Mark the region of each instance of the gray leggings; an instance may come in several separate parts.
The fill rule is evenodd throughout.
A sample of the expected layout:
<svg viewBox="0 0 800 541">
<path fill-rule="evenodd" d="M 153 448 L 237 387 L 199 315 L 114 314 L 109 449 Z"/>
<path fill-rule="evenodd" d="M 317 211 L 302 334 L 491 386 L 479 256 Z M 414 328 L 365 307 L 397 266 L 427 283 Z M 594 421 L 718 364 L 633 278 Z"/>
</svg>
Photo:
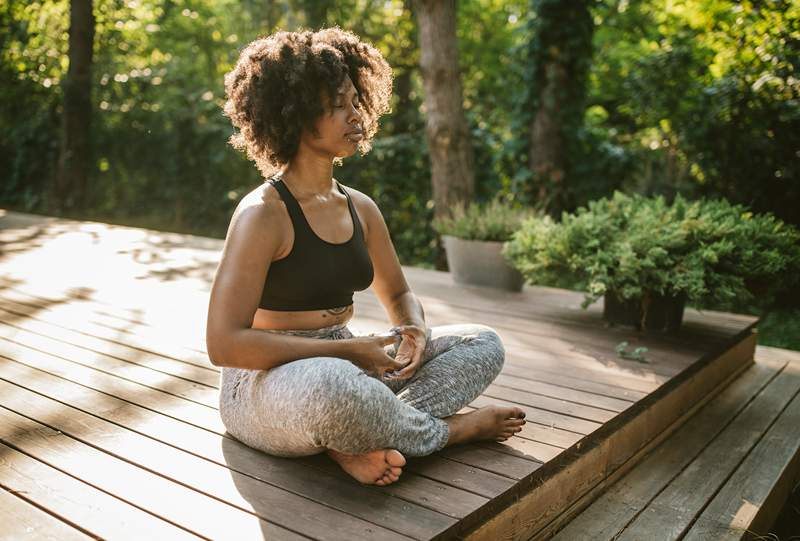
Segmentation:
<svg viewBox="0 0 800 541">
<path fill-rule="evenodd" d="M 449 427 L 441 418 L 453 415 L 480 395 L 499 374 L 504 362 L 505 352 L 501 339 L 492 328 L 478 324 L 434 326 L 422 357 L 422 364 L 411 378 L 403 380 L 385 379 L 371 375 L 347 360 L 333 357 L 314 357 L 288 362 L 265 371 L 227 367 L 221 368 L 220 415 L 229 434 L 246 445 L 276 456 L 300 456 L 317 454 L 329 449 L 349 454 L 360 454 L 379 449 L 393 448 L 408 456 L 425 456 L 442 449 L 448 441 Z M 333 340 L 352 338 L 353 334 L 344 323 L 316 330 L 264 331 Z"/>
</svg>

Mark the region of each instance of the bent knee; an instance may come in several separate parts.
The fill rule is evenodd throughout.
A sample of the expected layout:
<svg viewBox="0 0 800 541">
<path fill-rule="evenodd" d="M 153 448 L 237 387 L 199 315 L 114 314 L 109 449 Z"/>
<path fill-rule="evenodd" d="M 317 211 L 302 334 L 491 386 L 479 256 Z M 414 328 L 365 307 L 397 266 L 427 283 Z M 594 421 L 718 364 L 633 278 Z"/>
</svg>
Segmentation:
<svg viewBox="0 0 800 541">
<path fill-rule="evenodd" d="M 492 365 L 494 369 L 495 377 L 501 372 L 505 359 L 505 348 L 502 340 L 498 333 L 492 328 L 486 325 L 480 324 L 476 324 L 476 333 L 482 345 L 486 350 L 483 357 L 488 363 Z"/>
</svg>

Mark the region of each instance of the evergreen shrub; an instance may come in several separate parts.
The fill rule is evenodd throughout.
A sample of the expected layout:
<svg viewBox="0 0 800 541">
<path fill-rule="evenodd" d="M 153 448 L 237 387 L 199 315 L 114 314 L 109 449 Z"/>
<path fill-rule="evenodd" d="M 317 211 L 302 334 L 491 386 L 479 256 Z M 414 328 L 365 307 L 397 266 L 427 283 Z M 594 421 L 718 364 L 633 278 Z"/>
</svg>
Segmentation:
<svg viewBox="0 0 800 541">
<path fill-rule="evenodd" d="M 687 200 L 678 195 L 670 205 L 663 197 L 646 197 L 615 192 L 613 196 L 592 202 L 573 213 L 563 213 L 560 223 L 547 216 L 528 219 L 504 246 L 503 253 L 530 283 L 575 289 L 585 291 L 584 308 L 609 292 L 620 301 L 644 299 L 643 305 L 652 296 L 684 298 L 686 302 L 700 308 L 743 310 L 767 306 L 773 301 L 775 293 L 796 283 L 800 274 L 800 231 L 769 214 L 754 214 L 744 206 L 731 204 L 725 200 Z"/>
</svg>

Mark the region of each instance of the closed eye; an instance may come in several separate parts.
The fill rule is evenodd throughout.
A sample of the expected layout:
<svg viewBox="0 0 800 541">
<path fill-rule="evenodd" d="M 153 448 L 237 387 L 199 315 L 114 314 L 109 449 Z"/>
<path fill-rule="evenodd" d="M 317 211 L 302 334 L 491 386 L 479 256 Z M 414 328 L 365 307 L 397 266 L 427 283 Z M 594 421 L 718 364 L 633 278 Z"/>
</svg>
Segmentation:
<svg viewBox="0 0 800 541">
<path fill-rule="evenodd" d="M 353 103 L 353 106 L 357 109 L 361 108 L 360 107 L 360 103 L 357 101 Z M 337 105 L 336 108 L 342 108 L 345 106 L 343 105 Z"/>
</svg>

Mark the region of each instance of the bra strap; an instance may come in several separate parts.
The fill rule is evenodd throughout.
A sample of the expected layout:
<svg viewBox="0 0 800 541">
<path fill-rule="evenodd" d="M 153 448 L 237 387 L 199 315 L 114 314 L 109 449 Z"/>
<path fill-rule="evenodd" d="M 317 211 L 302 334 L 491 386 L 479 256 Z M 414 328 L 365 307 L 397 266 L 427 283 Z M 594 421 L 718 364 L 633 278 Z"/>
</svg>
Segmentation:
<svg viewBox="0 0 800 541">
<path fill-rule="evenodd" d="M 298 228 L 303 231 L 305 231 L 306 223 L 302 210 L 299 204 L 281 179 L 277 177 L 273 177 L 270 182 L 278 191 L 287 209 L 294 227 L 295 235 L 298 235 Z M 309 234 L 314 232 L 305 232 Z"/>
<path fill-rule="evenodd" d="M 339 189 L 346 197 L 351 218 L 356 232 L 360 235 L 362 239 L 364 238 L 363 233 L 362 227 L 351 198 L 349 194 L 341 184 L 340 184 L 337 179 L 336 183 Z"/>
</svg>

